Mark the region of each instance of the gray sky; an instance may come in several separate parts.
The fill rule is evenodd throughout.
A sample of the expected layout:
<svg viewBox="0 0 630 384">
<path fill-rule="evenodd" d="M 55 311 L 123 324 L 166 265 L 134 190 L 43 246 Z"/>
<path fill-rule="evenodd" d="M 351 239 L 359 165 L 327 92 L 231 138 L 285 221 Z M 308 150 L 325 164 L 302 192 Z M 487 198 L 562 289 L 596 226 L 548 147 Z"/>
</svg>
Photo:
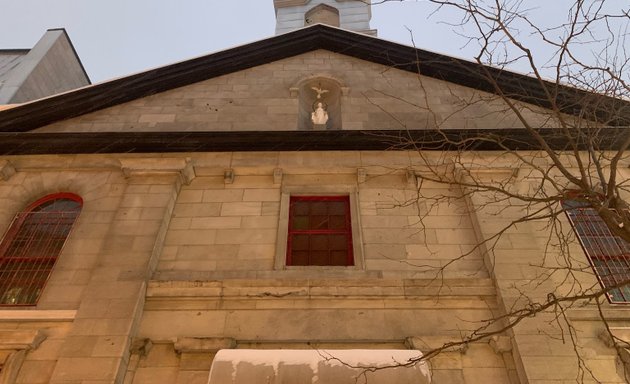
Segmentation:
<svg viewBox="0 0 630 384">
<path fill-rule="evenodd" d="M 65 27 L 93 83 L 198 56 L 272 36 L 276 27 L 272 0 L 53 0 L 0 0 L 0 48 L 31 48 L 48 28 Z M 452 27 L 440 21 L 457 21 L 457 16 L 443 12 L 428 18 L 433 6 L 422 0 L 416 1 L 410 0 L 373 6 L 372 28 L 378 29 L 380 38 L 411 45 L 411 29 L 416 47 L 469 59 L 474 55 L 473 47 L 463 48 L 465 40 L 457 36 Z M 565 18 L 568 0 L 527 0 L 534 8 L 531 13 L 542 20 L 555 21 Z"/>
</svg>

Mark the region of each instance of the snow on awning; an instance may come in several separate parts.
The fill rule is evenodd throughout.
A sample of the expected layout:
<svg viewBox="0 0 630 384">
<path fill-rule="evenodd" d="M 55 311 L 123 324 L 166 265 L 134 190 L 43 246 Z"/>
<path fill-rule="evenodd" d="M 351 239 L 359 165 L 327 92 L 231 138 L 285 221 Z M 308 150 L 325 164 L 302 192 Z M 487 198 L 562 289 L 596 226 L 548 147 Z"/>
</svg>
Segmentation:
<svg viewBox="0 0 630 384">
<path fill-rule="evenodd" d="M 430 372 L 427 364 L 423 362 L 408 366 L 400 366 L 423 356 L 420 352 L 415 350 L 268 350 L 224 349 L 216 353 L 210 372 L 208 384 L 359 384 L 363 383 L 378 384 L 427 384 L 431 382 Z M 373 370 L 386 367 L 390 368 Z"/>
</svg>

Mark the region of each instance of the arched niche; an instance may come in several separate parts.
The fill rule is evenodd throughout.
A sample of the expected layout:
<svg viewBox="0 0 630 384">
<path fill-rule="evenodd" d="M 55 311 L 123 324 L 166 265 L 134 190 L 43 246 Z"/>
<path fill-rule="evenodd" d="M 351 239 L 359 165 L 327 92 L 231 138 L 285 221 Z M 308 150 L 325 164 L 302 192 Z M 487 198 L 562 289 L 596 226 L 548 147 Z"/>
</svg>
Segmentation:
<svg viewBox="0 0 630 384">
<path fill-rule="evenodd" d="M 340 27 L 340 17 L 339 10 L 336 8 L 326 4 L 320 4 L 310 9 L 310 10 L 305 13 L 304 22 L 304 26 L 307 26 L 319 23 L 324 24 L 330 25 L 336 27 Z"/>
<path fill-rule="evenodd" d="M 299 100 L 298 125 L 298 130 L 338 130 L 342 129 L 341 103 L 342 92 L 342 88 L 339 82 L 333 79 L 326 77 L 313 77 L 302 81 L 298 84 L 297 88 Z M 317 106 L 320 101 L 322 103 L 328 117 L 326 124 L 314 124 L 312 114 L 317 111 Z"/>
</svg>

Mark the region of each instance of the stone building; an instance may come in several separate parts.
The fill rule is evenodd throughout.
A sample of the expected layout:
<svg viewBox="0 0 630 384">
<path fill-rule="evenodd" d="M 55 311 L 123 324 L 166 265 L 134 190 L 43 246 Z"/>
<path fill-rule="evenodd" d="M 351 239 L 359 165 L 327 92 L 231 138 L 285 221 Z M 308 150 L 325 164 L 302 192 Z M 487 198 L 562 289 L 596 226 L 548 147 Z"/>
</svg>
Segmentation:
<svg viewBox="0 0 630 384">
<path fill-rule="evenodd" d="M 477 246 L 495 234 L 502 221 L 520 217 L 517 210 L 502 206 L 500 218 L 477 197 L 464 198 L 461 190 L 442 183 L 418 182 L 428 159 L 449 156 L 435 132 L 473 139 L 482 128 L 522 144 L 528 140 L 520 120 L 492 98 L 492 89 L 480 81 L 479 65 L 381 40 L 369 29 L 369 5 L 362 1 L 275 0 L 279 31 L 298 28 L 258 42 L 16 106 L 0 112 L 0 229 L 5 235 L 0 247 L 0 382 L 4 384 L 207 383 L 354 383 L 353 375 L 377 383 L 572 383 L 582 361 L 601 382 L 622 383 L 622 364 L 614 344 L 602 338 L 597 306 L 587 306 L 568 312 L 584 360 L 576 360 L 575 345 L 564 340 L 550 313 L 539 315 L 490 338 L 447 349 L 424 365 L 367 372 L 350 366 L 403 362 L 466 336 L 491 319 L 506 313 L 538 271 L 536 265 L 545 255 L 545 232 L 530 223 L 508 230 L 490 253 Z M 550 129 L 544 105 L 532 96 L 540 85 L 535 79 L 503 71 L 497 85 L 510 94 L 530 121 Z M 515 171 L 499 159 L 496 145 L 476 142 L 468 151 L 494 164 L 483 172 L 489 179 L 513 176 Z M 628 339 L 628 308 L 611 304 L 603 309 L 619 341 Z M 552 279 L 530 291 L 534 300 L 558 286 Z M 341 26 L 311 25 L 311 19 Z M 457 196 L 447 202 L 426 197 Z M 460 100 L 479 101 L 463 109 Z"/>
<path fill-rule="evenodd" d="M 0 105 L 23 103 L 29 101 L 89 85 L 90 81 L 67 33 L 64 29 L 49 29 L 32 49 L 0 49 Z"/>
</svg>

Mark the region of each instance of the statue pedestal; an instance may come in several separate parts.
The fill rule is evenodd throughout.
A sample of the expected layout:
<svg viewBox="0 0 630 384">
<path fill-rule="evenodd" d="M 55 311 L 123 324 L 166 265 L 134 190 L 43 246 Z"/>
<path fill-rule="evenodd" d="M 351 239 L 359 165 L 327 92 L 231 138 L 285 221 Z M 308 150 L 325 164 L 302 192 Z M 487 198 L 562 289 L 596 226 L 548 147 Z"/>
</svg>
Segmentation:
<svg viewBox="0 0 630 384">
<path fill-rule="evenodd" d="M 313 124 L 313 129 L 316 130 L 325 130 L 327 129 L 327 125 L 325 124 Z"/>
</svg>

